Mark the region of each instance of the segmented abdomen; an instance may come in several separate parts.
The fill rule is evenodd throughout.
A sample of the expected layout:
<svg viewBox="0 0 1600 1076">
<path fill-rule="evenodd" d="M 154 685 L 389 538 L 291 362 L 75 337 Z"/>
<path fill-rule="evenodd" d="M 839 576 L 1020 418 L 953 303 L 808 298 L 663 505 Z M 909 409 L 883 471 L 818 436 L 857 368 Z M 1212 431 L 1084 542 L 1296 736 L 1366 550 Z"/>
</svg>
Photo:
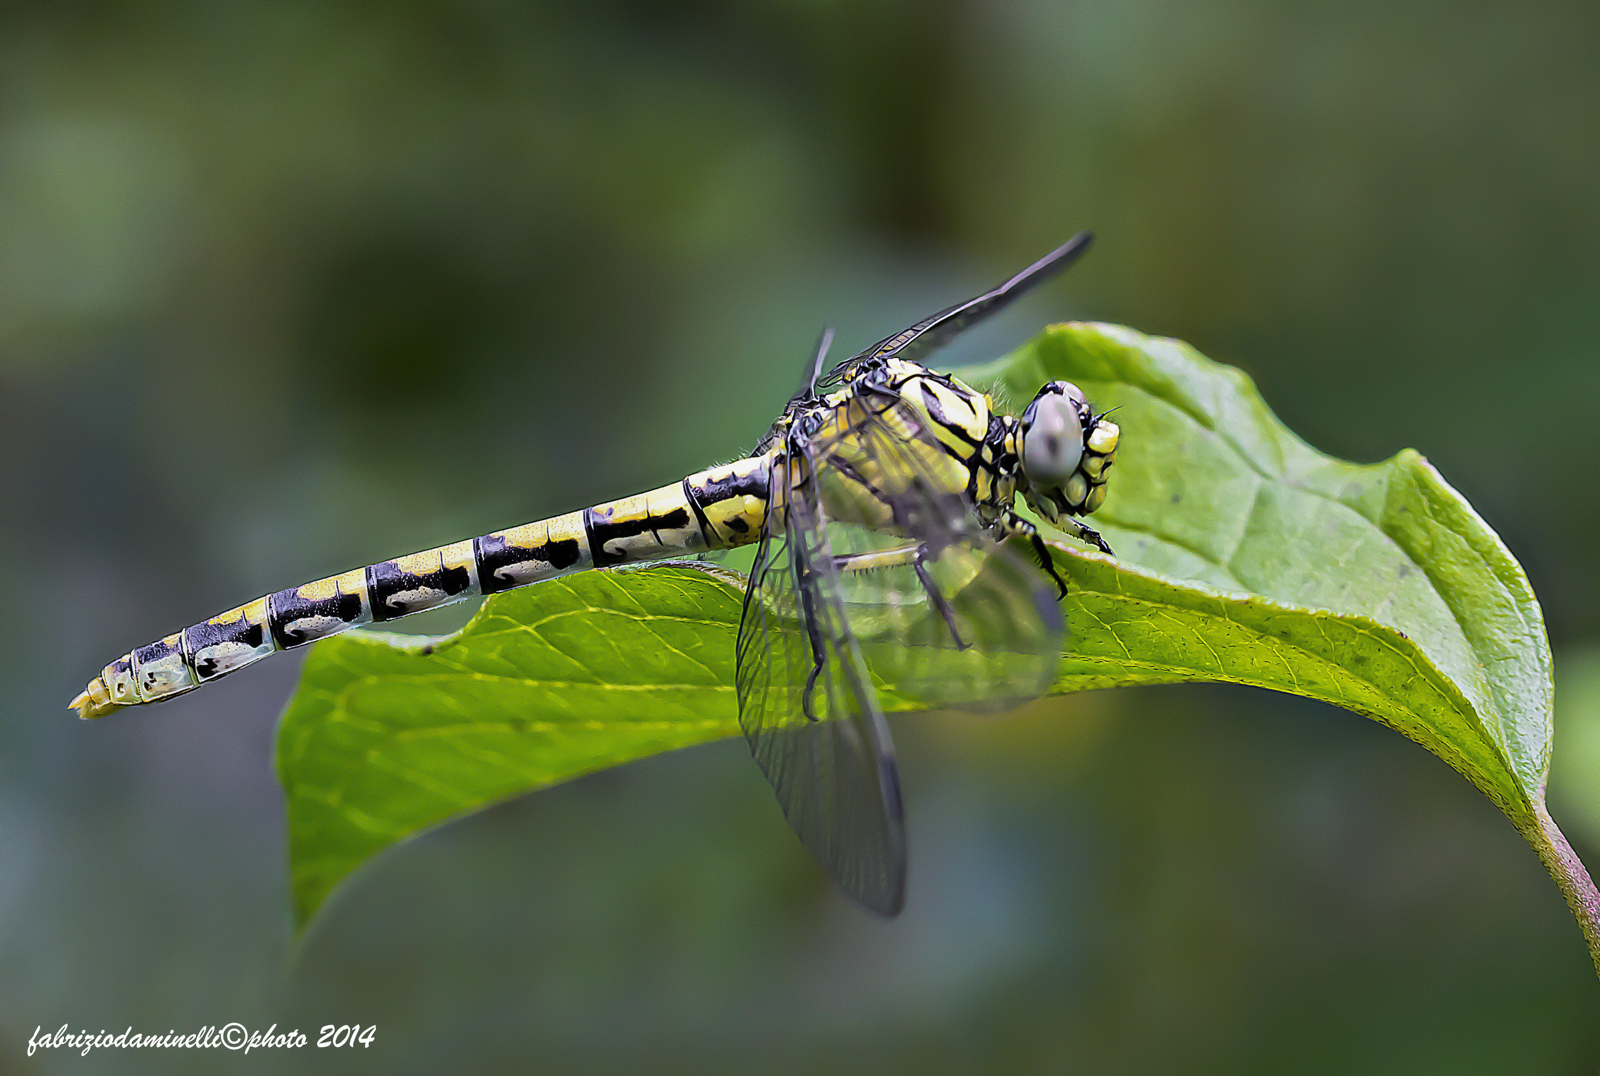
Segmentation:
<svg viewBox="0 0 1600 1076">
<path fill-rule="evenodd" d="M 70 704 L 84 718 L 99 717 L 121 707 L 171 698 L 252 663 L 276 651 L 300 646 L 361 625 L 390 620 L 484 594 L 491 594 L 577 571 L 741 545 L 758 539 L 768 500 L 769 475 L 774 457 L 767 454 L 712 468 L 654 491 L 369 566 L 271 594 L 139 648 L 109 664 Z"/>
</svg>

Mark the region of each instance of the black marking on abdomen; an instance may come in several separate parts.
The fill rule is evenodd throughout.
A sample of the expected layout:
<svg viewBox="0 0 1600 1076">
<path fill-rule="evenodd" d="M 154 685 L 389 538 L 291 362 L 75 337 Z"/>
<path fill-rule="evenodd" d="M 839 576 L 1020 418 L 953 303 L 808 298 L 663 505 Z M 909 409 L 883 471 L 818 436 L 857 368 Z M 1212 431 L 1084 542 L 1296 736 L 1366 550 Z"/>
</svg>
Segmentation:
<svg viewBox="0 0 1600 1076">
<path fill-rule="evenodd" d="M 194 674 L 192 662 L 184 652 L 181 635 L 171 636 L 139 648 L 114 664 L 112 678 L 127 677 L 126 683 L 132 686 L 134 701 L 153 702 L 181 694 L 197 685 L 199 678 Z M 119 690 L 112 701 L 125 698 Z"/>
<path fill-rule="evenodd" d="M 610 519 L 595 514 L 595 509 L 588 508 L 584 510 L 584 536 L 589 542 L 589 562 L 599 568 L 604 568 L 614 564 L 621 564 L 627 557 L 615 556 L 605 551 L 605 539 L 616 536 Z"/>
<path fill-rule="evenodd" d="M 484 535 L 474 539 L 474 557 L 478 572 L 481 591 L 486 595 L 510 589 L 513 584 L 509 579 L 502 580 L 496 572 L 500 569 L 514 566 L 535 558 L 531 551 L 524 548 L 509 546 L 502 535 Z"/>
<path fill-rule="evenodd" d="M 674 508 L 663 515 L 650 517 L 653 529 L 683 530 L 687 527 L 689 515 L 683 508 Z"/>
<path fill-rule="evenodd" d="M 563 570 L 578 564 L 581 559 L 581 552 L 577 539 L 562 539 L 548 542 L 536 549 L 545 561 L 551 564 L 553 568 Z"/>
<path fill-rule="evenodd" d="M 474 540 L 474 552 L 482 594 L 496 593 L 523 585 L 525 582 L 499 575 L 499 571 L 532 562 L 547 564 L 555 570 L 564 570 L 578 563 L 582 557 L 577 539 L 560 539 L 529 546 L 508 544 L 503 535 L 484 535 Z"/>
<path fill-rule="evenodd" d="M 289 588 L 270 595 L 268 599 L 268 623 L 276 648 L 283 650 L 307 644 L 332 634 L 355 622 L 362 615 L 361 595 L 341 593 L 320 600 L 307 600 L 300 595 L 299 588 Z M 291 625 L 309 619 L 324 619 L 338 622 L 339 626 L 317 631 L 292 628 Z"/>
<path fill-rule="evenodd" d="M 139 665 L 148 665 L 169 657 L 180 650 L 162 640 L 135 649 L 131 654 L 120 659 L 113 664 L 117 672 L 128 671 L 130 658 Z"/>
<path fill-rule="evenodd" d="M 694 515 L 701 534 L 706 543 L 710 544 L 714 537 L 709 521 L 692 488 L 687 477 L 681 483 L 683 495 Z"/>
<path fill-rule="evenodd" d="M 238 644 L 253 650 L 260 647 L 264 639 L 263 626 L 258 623 L 250 623 L 242 618 L 225 625 L 219 625 L 206 621 L 187 627 L 183 633 L 183 647 L 189 663 L 200 680 L 206 680 L 222 675 L 225 670 L 219 670 L 216 658 L 199 656 L 205 649 L 223 644 Z M 155 647 L 162 645 L 158 643 L 150 646 Z"/>
<path fill-rule="evenodd" d="M 617 563 L 621 561 L 607 560 L 603 547 L 603 542 L 598 539 L 595 532 L 595 525 L 594 507 L 584 509 L 582 516 L 582 522 L 586 540 L 589 545 L 591 564 L 596 567 L 603 567 L 610 563 Z"/>
<path fill-rule="evenodd" d="M 426 589 L 442 592 L 448 600 L 467 591 L 471 585 L 471 573 L 462 565 L 419 574 L 402 571 L 391 560 L 368 566 L 365 570 L 368 594 L 374 622 L 379 622 L 400 617 L 423 608 L 431 608 L 443 602 L 433 602 L 415 609 L 403 603 L 391 603 L 390 598 L 399 593 Z"/>
<path fill-rule="evenodd" d="M 689 513 L 681 507 L 672 509 L 659 516 L 647 513 L 614 521 L 609 515 L 614 506 L 598 506 L 584 510 L 583 521 L 595 567 L 607 567 L 639 559 L 636 553 L 607 551 L 606 542 L 631 538 L 647 533 L 654 535 L 658 547 L 665 549 L 658 534 L 661 529 L 682 530 L 688 525 Z"/>
<path fill-rule="evenodd" d="M 769 497 L 769 467 L 759 467 L 745 474 L 735 471 L 719 478 L 705 478 L 702 485 L 698 487 L 692 486 L 689 479 L 685 479 L 686 488 L 690 491 L 690 503 L 699 506 L 718 503 L 739 496 L 744 496 L 765 500 Z"/>
</svg>

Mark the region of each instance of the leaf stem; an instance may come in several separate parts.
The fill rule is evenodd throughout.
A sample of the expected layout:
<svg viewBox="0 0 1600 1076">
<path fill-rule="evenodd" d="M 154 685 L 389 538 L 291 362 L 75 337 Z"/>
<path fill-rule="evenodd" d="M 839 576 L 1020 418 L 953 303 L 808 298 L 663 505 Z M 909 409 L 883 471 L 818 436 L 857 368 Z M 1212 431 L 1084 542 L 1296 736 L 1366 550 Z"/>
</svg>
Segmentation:
<svg viewBox="0 0 1600 1076">
<path fill-rule="evenodd" d="M 1518 828 L 1544 864 L 1560 889 L 1582 930 L 1598 975 L 1600 975 L 1600 892 L 1579 858 L 1542 803 L 1534 803 L 1531 824 L 1518 823 Z"/>
</svg>

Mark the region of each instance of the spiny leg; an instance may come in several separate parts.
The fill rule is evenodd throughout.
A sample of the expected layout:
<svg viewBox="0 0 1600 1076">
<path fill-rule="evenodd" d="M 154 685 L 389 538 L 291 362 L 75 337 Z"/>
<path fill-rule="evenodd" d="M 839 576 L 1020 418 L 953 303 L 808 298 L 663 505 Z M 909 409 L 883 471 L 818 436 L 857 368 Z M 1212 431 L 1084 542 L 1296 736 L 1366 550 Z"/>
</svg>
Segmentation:
<svg viewBox="0 0 1600 1076">
<path fill-rule="evenodd" d="M 1094 546 L 1101 551 L 1109 555 L 1114 555 L 1113 551 L 1098 532 L 1075 519 L 1069 517 L 1063 519 L 1057 526 L 1083 541 Z"/>
<path fill-rule="evenodd" d="M 1042 568 L 1057 585 L 1059 598 L 1064 599 L 1068 593 L 1067 585 L 1056 569 L 1054 560 L 1037 527 L 1012 511 L 1006 511 L 997 522 L 996 529 L 1000 538 L 1009 535 L 1022 535 L 1028 540 Z M 1110 551 L 1094 532 L 1089 531 L 1104 549 Z"/>
<path fill-rule="evenodd" d="M 855 572 L 909 565 L 913 568 L 931 603 L 944 620 L 958 649 L 967 649 L 970 645 L 963 640 L 956 626 L 954 609 L 943 596 L 924 564 L 931 553 L 925 544 L 917 544 L 894 549 L 855 554 L 838 555 L 834 557 L 834 568 L 840 572 Z"/>
<path fill-rule="evenodd" d="M 970 645 L 962 639 L 954 618 L 954 610 L 942 595 L 925 567 L 925 560 L 928 554 L 927 546 L 920 546 L 913 567 L 931 602 L 944 619 L 951 636 L 959 650 L 969 649 Z"/>
</svg>

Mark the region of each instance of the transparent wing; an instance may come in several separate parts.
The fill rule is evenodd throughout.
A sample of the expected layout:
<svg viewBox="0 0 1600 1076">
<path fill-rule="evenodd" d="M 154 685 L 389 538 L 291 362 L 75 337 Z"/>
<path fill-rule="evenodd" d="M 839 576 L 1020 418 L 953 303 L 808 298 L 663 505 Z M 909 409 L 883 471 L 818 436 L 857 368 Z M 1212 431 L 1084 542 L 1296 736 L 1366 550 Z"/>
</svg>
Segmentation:
<svg viewBox="0 0 1600 1076">
<path fill-rule="evenodd" d="M 997 544 L 978 520 L 963 485 L 967 471 L 922 425 L 917 412 L 878 389 L 851 405 L 831 432 L 813 444 L 820 498 L 829 519 L 828 534 L 847 625 L 872 674 L 899 693 L 930 707 L 1004 709 L 1047 691 L 1058 669 L 1065 633 L 1056 587 L 1020 544 Z"/>
<path fill-rule="evenodd" d="M 738 691 L 741 725 L 792 826 L 845 892 L 868 908 L 892 916 L 904 898 L 905 838 L 896 764 L 872 677 L 927 706 L 1002 708 L 1046 690 L 1059 663 L 1064 630 L 1053 584 L 1017 550 L 994 543 L 973 513 L 962 466 L 893 394 L 875 389 L 830 412 L 810 435 L 790 437 L 788 460 L 772 478 L 773 503 L 753 567 L 738 642 Z"/>
<path fill-rule="evenodd" d="M 1000 711 L 1039 696 L 1049 689 L 1059 665 L 1065 631 L 1054 585 L 1016 549 L 1000 545 L 984 553 L 968 547 L 951 547 L 921 560 L 890 567 L 841 572 L 846 615 L 860 651 L 873 675 L 897 692 L 926 707 Z M 860 540 L 854 546 L 869 562 L 885 554 L 915 556 L 901 548 L 884 549 L 884 543 Z M 869 532 L 853 531 L 834 537 L 835 548 L 850 548 L 852 539 L 880 537 Z"/>
<path fill-rule="evenodd" d="M 963 330 L 1004 307 L 1038 283 L 1070 265 L 1085 251 L 1092 241 L 1091 233 L 1081 232 L 1010 279 L 985 293 L 932 315 L 888 337 L 841 363 L 819 380 L 813 379 L 813 386 L 835 386 L 847 380 L 851 371 L 861 365 L 890 358 L 920 361 L 920 357 L 943 345 Z"/>
<path fill-rule="evenodd" d="M 737 644 L 737 687 L 741 724 L 756 759 L 773 785 L 786 819 L 844 892 L 866 908 L 887 916 L 897 915 L 904 903 L 906 860 L 903 815 L 892 742 L 861 656 L 850 635 L 808 461 L 800 458 L 792 467 L 787 509 L 771 510 L 750 576 Z"/>
</svg>

